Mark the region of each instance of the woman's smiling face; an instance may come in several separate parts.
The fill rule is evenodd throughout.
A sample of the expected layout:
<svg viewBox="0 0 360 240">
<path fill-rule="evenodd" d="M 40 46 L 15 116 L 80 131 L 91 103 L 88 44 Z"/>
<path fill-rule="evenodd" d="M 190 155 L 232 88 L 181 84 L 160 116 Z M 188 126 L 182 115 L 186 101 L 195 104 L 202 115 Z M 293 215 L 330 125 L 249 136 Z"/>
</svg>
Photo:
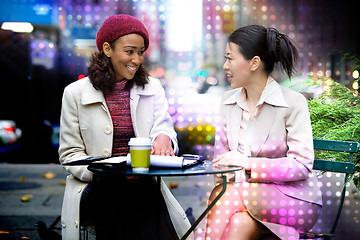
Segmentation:
<svg viewBox="0 0 360 240">
<path fill-rule="evenodd" d="M 109 50 L 106 54 L 110 58 L 117 80 L 120 81 L 124 79 L 130 80 L 134 77 L 136 72 L 143 62 L 144 60 L 144 53 L 145 47 L 144 40 L 142 36 L 138 34 L 130 34 L 121 37 L 115 40 L 115 47 Z"/>
<path fill-rule="evenodd" d="M 243 55 L 239 52 L 238 47 L 235 43 L 230 42 L 226 44 L 225 56 L 226 60 L 223 66 L 223 68 L 227 76 L 232 88 L 237 88 L 246 86 L 248 82 L 247 79 L 249 79 L 251 72 L 251 60 L 249 60 L 245 59 Z"/>
</svg>

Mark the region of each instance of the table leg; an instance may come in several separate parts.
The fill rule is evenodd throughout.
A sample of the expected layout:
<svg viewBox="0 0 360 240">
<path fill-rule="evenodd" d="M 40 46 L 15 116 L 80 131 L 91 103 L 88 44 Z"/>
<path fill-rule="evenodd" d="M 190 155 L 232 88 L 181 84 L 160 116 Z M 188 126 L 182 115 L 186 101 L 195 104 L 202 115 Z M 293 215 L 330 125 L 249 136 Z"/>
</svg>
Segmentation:
<svg viewBox="0 0 360 240">
<path fill-rule="evenodd" d="M 205 210 L 201 215 L 195 222 L 191 227 L 185 234 L 181 239 L 182 240 L 186 240 L 186 239 L 197 226 L 208 213 L 211 209 L 221 197 L 225 192 L 226 191 L 227 183 L 226 175 L 224 175 L 222 176 L 223 182 L 223 187 L 219 194 L 218 195 Z"/>
<path fill-rule="evenodd" d="M 161 176 L 157 176 L 157 182 L 158 188 L 161 192 Z"/>
<path fill-rule="evenodd" d="M 157 211 L 156 210 L 158 217 L 157 215 L 157 220 L 158 224 L 157 229 L 158 236 L 160 236 L 160 230 L 161 226 L 160 221 L 160 214 L 161 216 L 160 209 L 161 205 L 160 203 L 160 199 L 158 199 L 157 198 L 157 203 L 158 203 L 156 207 L 158 208 Z M 157 176 L 156 178 L 157 182 L 156 183 L 160 193 L 161 194 L 162 194 L 161 191 L 161 176 Z M 160 198 L 160 196 L 159 194 L 159 198 Z"/>
</svg>

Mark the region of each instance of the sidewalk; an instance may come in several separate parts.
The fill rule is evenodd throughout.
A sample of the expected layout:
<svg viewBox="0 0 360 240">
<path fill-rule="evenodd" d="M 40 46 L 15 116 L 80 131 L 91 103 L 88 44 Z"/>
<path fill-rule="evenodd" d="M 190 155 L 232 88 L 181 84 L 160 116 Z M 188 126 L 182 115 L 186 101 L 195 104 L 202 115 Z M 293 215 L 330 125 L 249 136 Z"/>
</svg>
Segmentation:
<svg viewBox="0 0 360 240">
<path fill-rule="evenodd" d="M 57 217 L 60 216 L 64 189 L 65 189 L 65 178 L 67 174 L 59 164 L 12 164 L 0 163 L 0 231 L 9 231 L 9 233 L 4 233 L 0 234 L 0 239 L 19 239 L 22 237 L 27 237 L 32 240 L 39 239 L 35 225 L 36 221 L 44 221 L 49 226 L 54 223 Z M 58 223 L 57 227 L 61 227 Z"/>
<path fill-rule="evenodd" d="M 14 164 L 0 163 L 0 240 L 8 240 L 23 239 L 40 240 L 34 224 L 38 221 L 44 221 L 48 227 L 53 224 L 61 213 L 61 209 L 65 184 L 65 179 L 67 174 L 60 164 Z M 172 187 L 172 191 L 184 209 L 191 207 L 195 210 L 193 213 L 197 218 L 207 206 L 206 202 L 212 188 L 213 178 L 210 176 L 194 176 L 190 178 L 186 177 L 178 177 L 164 178 L 165 182 Z M 205 220 L 200 223 L 199 234 L 203 234 L 203 230 L 205 226 Z M 55 230 L 60 233 L 60 223 L 55 224 Z M 22 201 L 22 198 L 29 201 Z M 95 239 L 90 237 L 89 239 Z"/>
<path fill-rule="evenodd" d="M 0 240 L 8 240 L 23 239 L 40 240 L 37 231 L 34 225 L 38 221 L 44 221 L 48 227 L 54 223 L 60 214 L 65 186 L 65 178 L 67 174 L 59 164 L 14 164 L 0 163 Z M 163 178 L 167 185 L 171 187 L 172 192 L 184 209 L 192 206 L 193 212 L 196 220 L 207 206 L 206 202 L 213 187 L 213 176 L 190 176 L 188 177 L 171 177 Z M 351 182 L 349 187 L 345 201 L 344 207 L 336 233 L 337 237 L 334 239 L 358 239 L 360 232 L 360 193 Z M 323 185 L 324 201 L 323 212 L 320 219 L 314 228 L 315 231 L 330 228 L 329 221 L 334 219 L 338 196 L 340 189 L 337 188 L 337 182 L 341 180 L 343 176 L 327 173 L 320 179 Z M 198 227 L 195 235 L 197 240 L 204 240 L 205 221 L 203 220 Z M 60 233 L 60 223 L 55 224 L 55 230 Z M 89 237 L 90 240 L 95 238 Z"/>
</svg>

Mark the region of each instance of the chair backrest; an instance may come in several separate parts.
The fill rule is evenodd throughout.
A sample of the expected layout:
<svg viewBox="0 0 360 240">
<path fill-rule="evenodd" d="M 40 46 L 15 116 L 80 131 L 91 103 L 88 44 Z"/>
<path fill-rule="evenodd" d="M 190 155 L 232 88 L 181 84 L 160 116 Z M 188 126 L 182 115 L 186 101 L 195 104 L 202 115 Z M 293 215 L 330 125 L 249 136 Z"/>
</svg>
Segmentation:
<svg viewBox="0 0 360 240">
<path fill-rule="evenodd" d="M 318 170 L 343 173 L 348 173 L 352 174 L 355 170 L 355 164 L 352 162 L 353 154 L 359 152 L 359 143 L 357 142 L 340 141 L 328 140 L 314 139 L 314 149 L 321 150 L 340 152 L 344 152 L 349 153 L 349 158 L 348 156 L 347 162 L 331 161 L 329 160 L 315 159 L 313 169 Z"/>
<path fill-rule="evenodd" d="M 340 203 L 338 208 L 336 217 L 333 224 L 330 234 L 334 233 L 340 217 L 344 201 L 346 190 L 346 183 L 348 179 L 349 174 L 353 174 L 355 171 L 355 165 L 352 161 L 353 157 L 353 154 L 359 152 L 359 143 L 357 142 L 339 141 L 314 139 L 314 149 L 321 150 L 329 151 L 342 152 L 348 153 L 348 157 L 347 162 L 334 161 L 332 160 L 315 159 L 313 169 L 316 170 L 327 171 L 339 173 L 345 173 L 344 184 L 343 182 L 343 187 L 340 199 Z"/>
</svg>

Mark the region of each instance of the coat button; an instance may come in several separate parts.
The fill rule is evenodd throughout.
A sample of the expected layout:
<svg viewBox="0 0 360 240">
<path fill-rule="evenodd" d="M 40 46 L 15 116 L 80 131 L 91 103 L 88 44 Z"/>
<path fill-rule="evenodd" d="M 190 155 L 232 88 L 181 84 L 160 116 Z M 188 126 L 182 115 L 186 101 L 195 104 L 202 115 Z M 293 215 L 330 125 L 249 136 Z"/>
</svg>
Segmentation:
<svg viewBox="0 0 360 240">
<path fill-rule="evenodd" d="M 78 228 L 78 224 L 79 226 L 78 221 L 75 221 L 74 223 L 76 228 Z"/>
<path fill-rule="evenodd" d="M 104 157 L 109 157 L 111 153 L 109 149 L 103 149 L 102 153 Z"/>
<path fill-rule="evenodd" d="M 104 131 L 106 134 L 110 134 L 112 131 L 111 127 L 107 125 L 107 126 L 104 127 Z"/>
<path fill-rule="evenodd" d="M 82 189 L 82 187 L 79 187 L 78 189 L 78 193 L 81 193 Z"/>
</svg>

